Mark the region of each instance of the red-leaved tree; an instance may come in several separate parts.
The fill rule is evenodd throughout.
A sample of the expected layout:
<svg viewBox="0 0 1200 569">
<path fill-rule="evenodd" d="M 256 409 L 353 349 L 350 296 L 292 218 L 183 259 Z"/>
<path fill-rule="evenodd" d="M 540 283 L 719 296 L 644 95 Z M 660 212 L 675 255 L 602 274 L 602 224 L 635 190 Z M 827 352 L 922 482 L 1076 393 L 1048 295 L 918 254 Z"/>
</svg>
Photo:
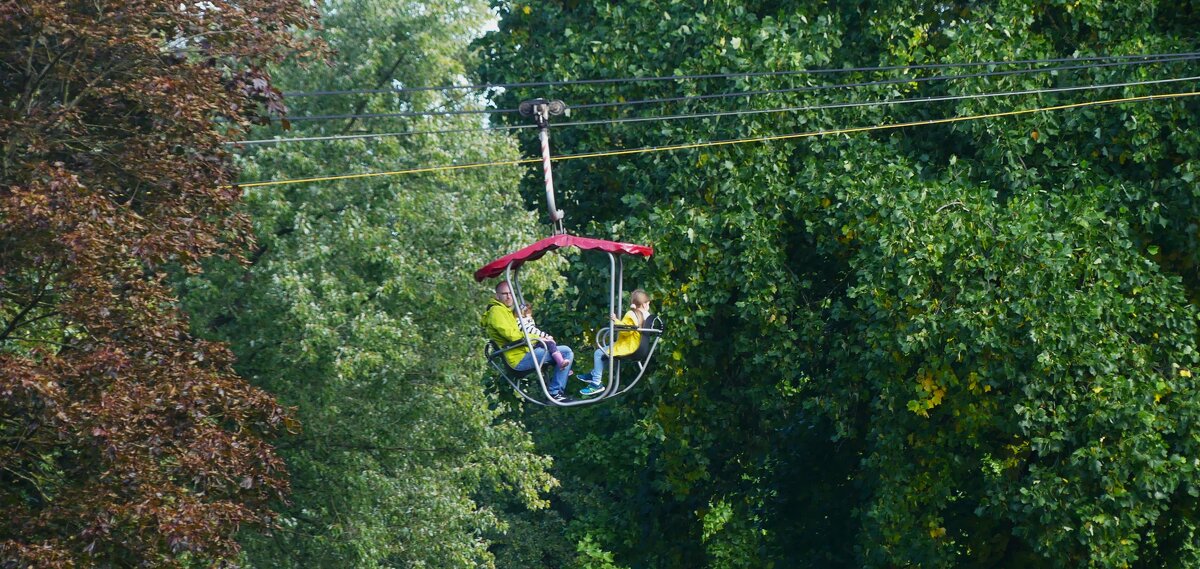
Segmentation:
<svg viewBox="0 0 1200 569">
<path fill-rule="evenodd" d="M 237 556 L 236 530 L 271 523 L 268 503 L 288 489 L 284 468 L 268 441 L 291 421 L 270 395 L 252 387 L 234 373 L 227 348 L 192 337 L 165 280 L 168 270 L 197 270 L 198 261 L 212 254 L 238 255 L 251 240 L 247 220 L 232 211 L 238 199 L 231 160 L 221 143 L 248 125 L 284 108 L 261 66 L 284 57 L 309 57 L 323 48 L 303 36 L 316 16 L 301 0 L 0 0 L 0 379 L 0 566 L 175 566 L 223 563 Z"/>
</svg>

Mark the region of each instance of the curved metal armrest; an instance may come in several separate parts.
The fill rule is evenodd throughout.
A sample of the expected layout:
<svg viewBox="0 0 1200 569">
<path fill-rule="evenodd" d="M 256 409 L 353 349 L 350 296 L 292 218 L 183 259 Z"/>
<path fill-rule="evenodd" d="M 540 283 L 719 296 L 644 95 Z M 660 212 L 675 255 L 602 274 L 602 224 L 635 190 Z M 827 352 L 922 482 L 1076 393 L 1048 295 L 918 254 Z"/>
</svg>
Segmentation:
<svg viewBox="0 0 1200 569">
<path fill-rule="evenodd" d="M 523 340 L 518 340 L 502 347 L 498 347 L 486 355 L 488 359 L 496 359 L 506 352 L 510 352 L 517 348 L 527 347 Z M 539 338 L 541 337 L 535 337 L 535 339 L 529 339 L 532 341 L 535 348 L 540 346 L 542 348 L 546 348 L 546 343 Z M 487 344 L 491 346 L 496 346 L 496 342 L 490 342 Z"/>
<path fill-rule="evenodd" d="M 524 339 L 518 340 L 502 347 L 498 347 L 494 354 L 501 354 L 520 347 L 526 347 L 526 343 Z M 531 338 L 531 342 L 537 347 L 545 348 L 544 340 L 540 338 Z"/>
<path fill-rule="evenodd" d="M 595 345 L 601 349 L 606 349 L 608 345 L 606 341 L 609 335 L 609 330 L 611 329 L 616 332 L 639 332 L 644 334 L 659 335 L 663 333 L 663 322 L 661 318 L 657 316 L 653 316 L 648 322 L 651 327 L 646 327 L 646 321 L 640 326 L 636 326 L 621 324 L 610 324 L 599 329 L 596 334 L 595 341 Z"/>
<path fill-rule="evenodd" d="M 626 332 L 635 331 L 650 334 L 661 334 L 663 330 L 652 328 L 642 328 L 633 326 L 617 325 L 612 327 L 615 331 L 622 332 Z M 608 331 L 611 326 L 606 326 L 597 330 L 595 341 L 596 347 L 603 349 L 607 348 Z"/>
<path fill-rule="evenodd" d="M 662 333 L 661 329 L 632 326 L 622 325 L 618 325 L 613 327 L 617 331 L 635 331 L 645 333 Z M 601 330 L 606 330 L 609 328 L 607 326 Z"/>
</svg>

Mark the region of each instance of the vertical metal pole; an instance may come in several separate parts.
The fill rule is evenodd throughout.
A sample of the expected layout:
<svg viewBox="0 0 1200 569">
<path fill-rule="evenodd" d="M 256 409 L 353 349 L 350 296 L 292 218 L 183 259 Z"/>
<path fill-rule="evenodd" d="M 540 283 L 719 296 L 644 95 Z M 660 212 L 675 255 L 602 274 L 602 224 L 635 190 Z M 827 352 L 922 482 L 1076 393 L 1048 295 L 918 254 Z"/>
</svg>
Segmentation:
<svg viewBox="0 0 1200 569">
<path fill-rule="evenodd" d="M 561 100 L 548 100 L 540 98 L 524 101 L 519 106 L 519 112 L 523 115 L 532 117 L 539 129 L 539 139 L 541 148 L 547 206 L 551 222 L 553 235 L 565 234 L 563 221 L 565 213 L 557 208 L 555 201 L 550 150 L 549 145 L 549 124 L 550 116 L 563 114 L 566 110 L 566 106 Z"/>
<path fill-rule="evenodd" d="M 615 302 L 617 310 L 614 314 L 623 319 L 624 306 L 623 301 L 623 257 L 618 257 L 614 256 L 616 259 L 616 266 L 615 275 L 617 296 Z M 614 355 L 611 359 L 611 365 L 614 375 L 614 390 L 619 389 L 620 373 L 620 362 Z M 614 322 L 613 326 L 617 325 Z"/>
<path fill-rule="evenodd" d="M 528 350 L 533 361 L 534 369 L 546 400 L 549 404 L 554 404 L 550 396 L 544 375 L 542 372 L 542 364 L 550 354 L 544 354 L 542 360 L 537 357 L 536 350 L 528 333 L 523 329 L 521 329 Z M 513 264 L 511 261 L 505 268 L 505 278 L 509 285 L 510 291 L 513 295 L 514 306 L 511 308 L 515 311 L 525 304 L 524 302 L 519 283 L 518 275 L 519 267 L 515 270 L 511 269 Z"/>
<path fill-rule="evenodd" d="M 609 380 L 606 386 L 604 397 L 615 393 L 617 376 L 616 369 L 617 361 L 613 356 L 616 333 L 615 328 L 618 325 L 610 320 L 608 325 L 609 333 L 607 355 Z M 619 301 L 616 291 L 617 275 L 617 259 L 616 255 L 610 252 L 610 289 L 609 294 L 610 304 L 610 314 L 614 314 Z"/>
<path fill-rule="evenodd" d="M 623 257 L 618 257 L 618 264 L 617 274 L 618 280 L 617 287 L 618 297 L 618 308 L 620 309 L 617 313 L 619 317 L 623 317 L 624 306 L 623 303 Z"/>
<path fill-rule="evenodd" d="M 553 229 L 555 235 L 564 233 L 563 221 L 564 213 L 556 208 L 550 150 L 549 144 L 548 121 L 544 122 L 539 121 L 541 125 L 539 129 L 539 138 L 541 146 L 542 158 L 547 205 Z"/>
</svg>

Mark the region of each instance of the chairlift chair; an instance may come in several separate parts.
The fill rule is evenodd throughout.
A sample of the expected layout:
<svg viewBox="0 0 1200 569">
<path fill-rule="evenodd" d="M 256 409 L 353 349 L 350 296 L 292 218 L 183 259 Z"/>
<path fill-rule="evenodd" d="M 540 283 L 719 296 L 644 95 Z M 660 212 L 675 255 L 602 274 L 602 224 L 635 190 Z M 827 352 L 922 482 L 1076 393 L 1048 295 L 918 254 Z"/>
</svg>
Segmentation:
<svg viewBox="0 0 1200 569">
<path fill-rule="evenodd" d="M 499 258 L 476 271 L 474 277 L 478 282 L 503 275 L 513 294 L 514 306 L 525 305 L 519 282 L 519 269 L 523 263 L 539 259 L 548 252 L 565 247 L 574 247 L 583 251 L 607 253 L 610 263 L 609 313 L 622 314 L 624 256 L 638 256 L 649 258 L 654 250 L 648 246 L 575 236 L 566 233 L 563 223 L 565 213 L 556 207 L 549 144 L 549 118 L 566 112 L 566 105 L 560 100 L 535 99 L 522 102 L 519 109 L 522 115 L 533 117 L 538 126 L 546 193 L 546 203 L 554 234 L 522 249 Z M 655 316 L 636 328 L 612 324 L 599 330 L 596 337 L 596 348 L 605 350 L 613 344 L 618 333 L 636 330 L 641 333 L 642 343 L 633 354 L 611 358 L 604 389 L 597 397 L 560 403 L 550 396 L 543 367 L 553 361 L 549 353 L 529 371 L 518 371 L 511 368 L 504 356 L 508 351 L 524 348 L 535 354 L 535 344 L 541 342 L 522 330 L 523 340 L 500 347 L 490 340 L 485 347 L 485 358 L 523 399 L 537 405 L 574 406 L 593 404 L 626 392 L 642 378 L 657 346 L 662 330 L 662 321 Z M 622 388 L 620 371 L 622 361 L 636 363 L 637 375 Z M 532 376 L 537 376 L 538 385 L 533 385 Z"/>
<path fill-rule="evenodd" d="M 662 330 L 661 321 L 656 317 L 637 328 L 615 325 L 602 328 L 596 335 L 596 348 L 607 350 L 607 346 L 611 346 L 619 332 L 635 330 L 642 333 L 643 344 L 632 354 L 609 359 L 614 363 L 608 366 L 604 391 L 592 398 L 563 402 L 551 399 L 543 368 L 553 361 L 548 353 L 532 370 L 518 371 L 509 367 L 503 355 L 511 350 L 524 347 L 533 352 L 541 340 L 531 337 L 523 331 L 524 339 L 505 346 L 498 346 L 490 340 L 485 348 L 485 358 L 523 399 L 537 405 L 576 406 L 591 404 L 625 392 L 639 381 L 644 374 L 655 349 Z M 519 278 L 520 268 L 525 262 L 538 260 L 548 252 L 565 247 L 572 247 L 585 251 L 606 253 L 610 261 L 609 313 L 620 314 L 622 310 L 624 256 L 650 257 L 654 250 L 649 246 L 617 242 L 563 234 L 559 234 L 541 240 L 520 250 L 495 260 L 476 271 L 474 276 L 477 281 L 503 276 L 513 294 L 514 306 L 521 306 L 525 304 Z M 635 361 L 638 371 L 637 376 L 622 389 L 620 369 L 622 361 Z M 532 378 L 536 374 L 538 385 L 533 385 Z"/>
</svg>

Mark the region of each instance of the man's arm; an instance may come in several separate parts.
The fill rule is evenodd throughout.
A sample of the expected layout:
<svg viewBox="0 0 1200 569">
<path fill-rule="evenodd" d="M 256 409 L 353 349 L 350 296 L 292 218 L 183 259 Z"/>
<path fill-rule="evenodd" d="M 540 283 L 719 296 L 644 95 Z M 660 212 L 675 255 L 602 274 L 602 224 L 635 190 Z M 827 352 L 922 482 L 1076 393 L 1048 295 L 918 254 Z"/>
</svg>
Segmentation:
<svg viewBox="0 0 1200 569">
<path fill-rule="evenodd" d="M 516 319 L 507 309 L 498 306 L 494 306 L 489 309 L 486 322 L 489 328 L 500 338 L 509 343 L 524 339 L 524 335 L 518 327 Z"/>
</svg>

